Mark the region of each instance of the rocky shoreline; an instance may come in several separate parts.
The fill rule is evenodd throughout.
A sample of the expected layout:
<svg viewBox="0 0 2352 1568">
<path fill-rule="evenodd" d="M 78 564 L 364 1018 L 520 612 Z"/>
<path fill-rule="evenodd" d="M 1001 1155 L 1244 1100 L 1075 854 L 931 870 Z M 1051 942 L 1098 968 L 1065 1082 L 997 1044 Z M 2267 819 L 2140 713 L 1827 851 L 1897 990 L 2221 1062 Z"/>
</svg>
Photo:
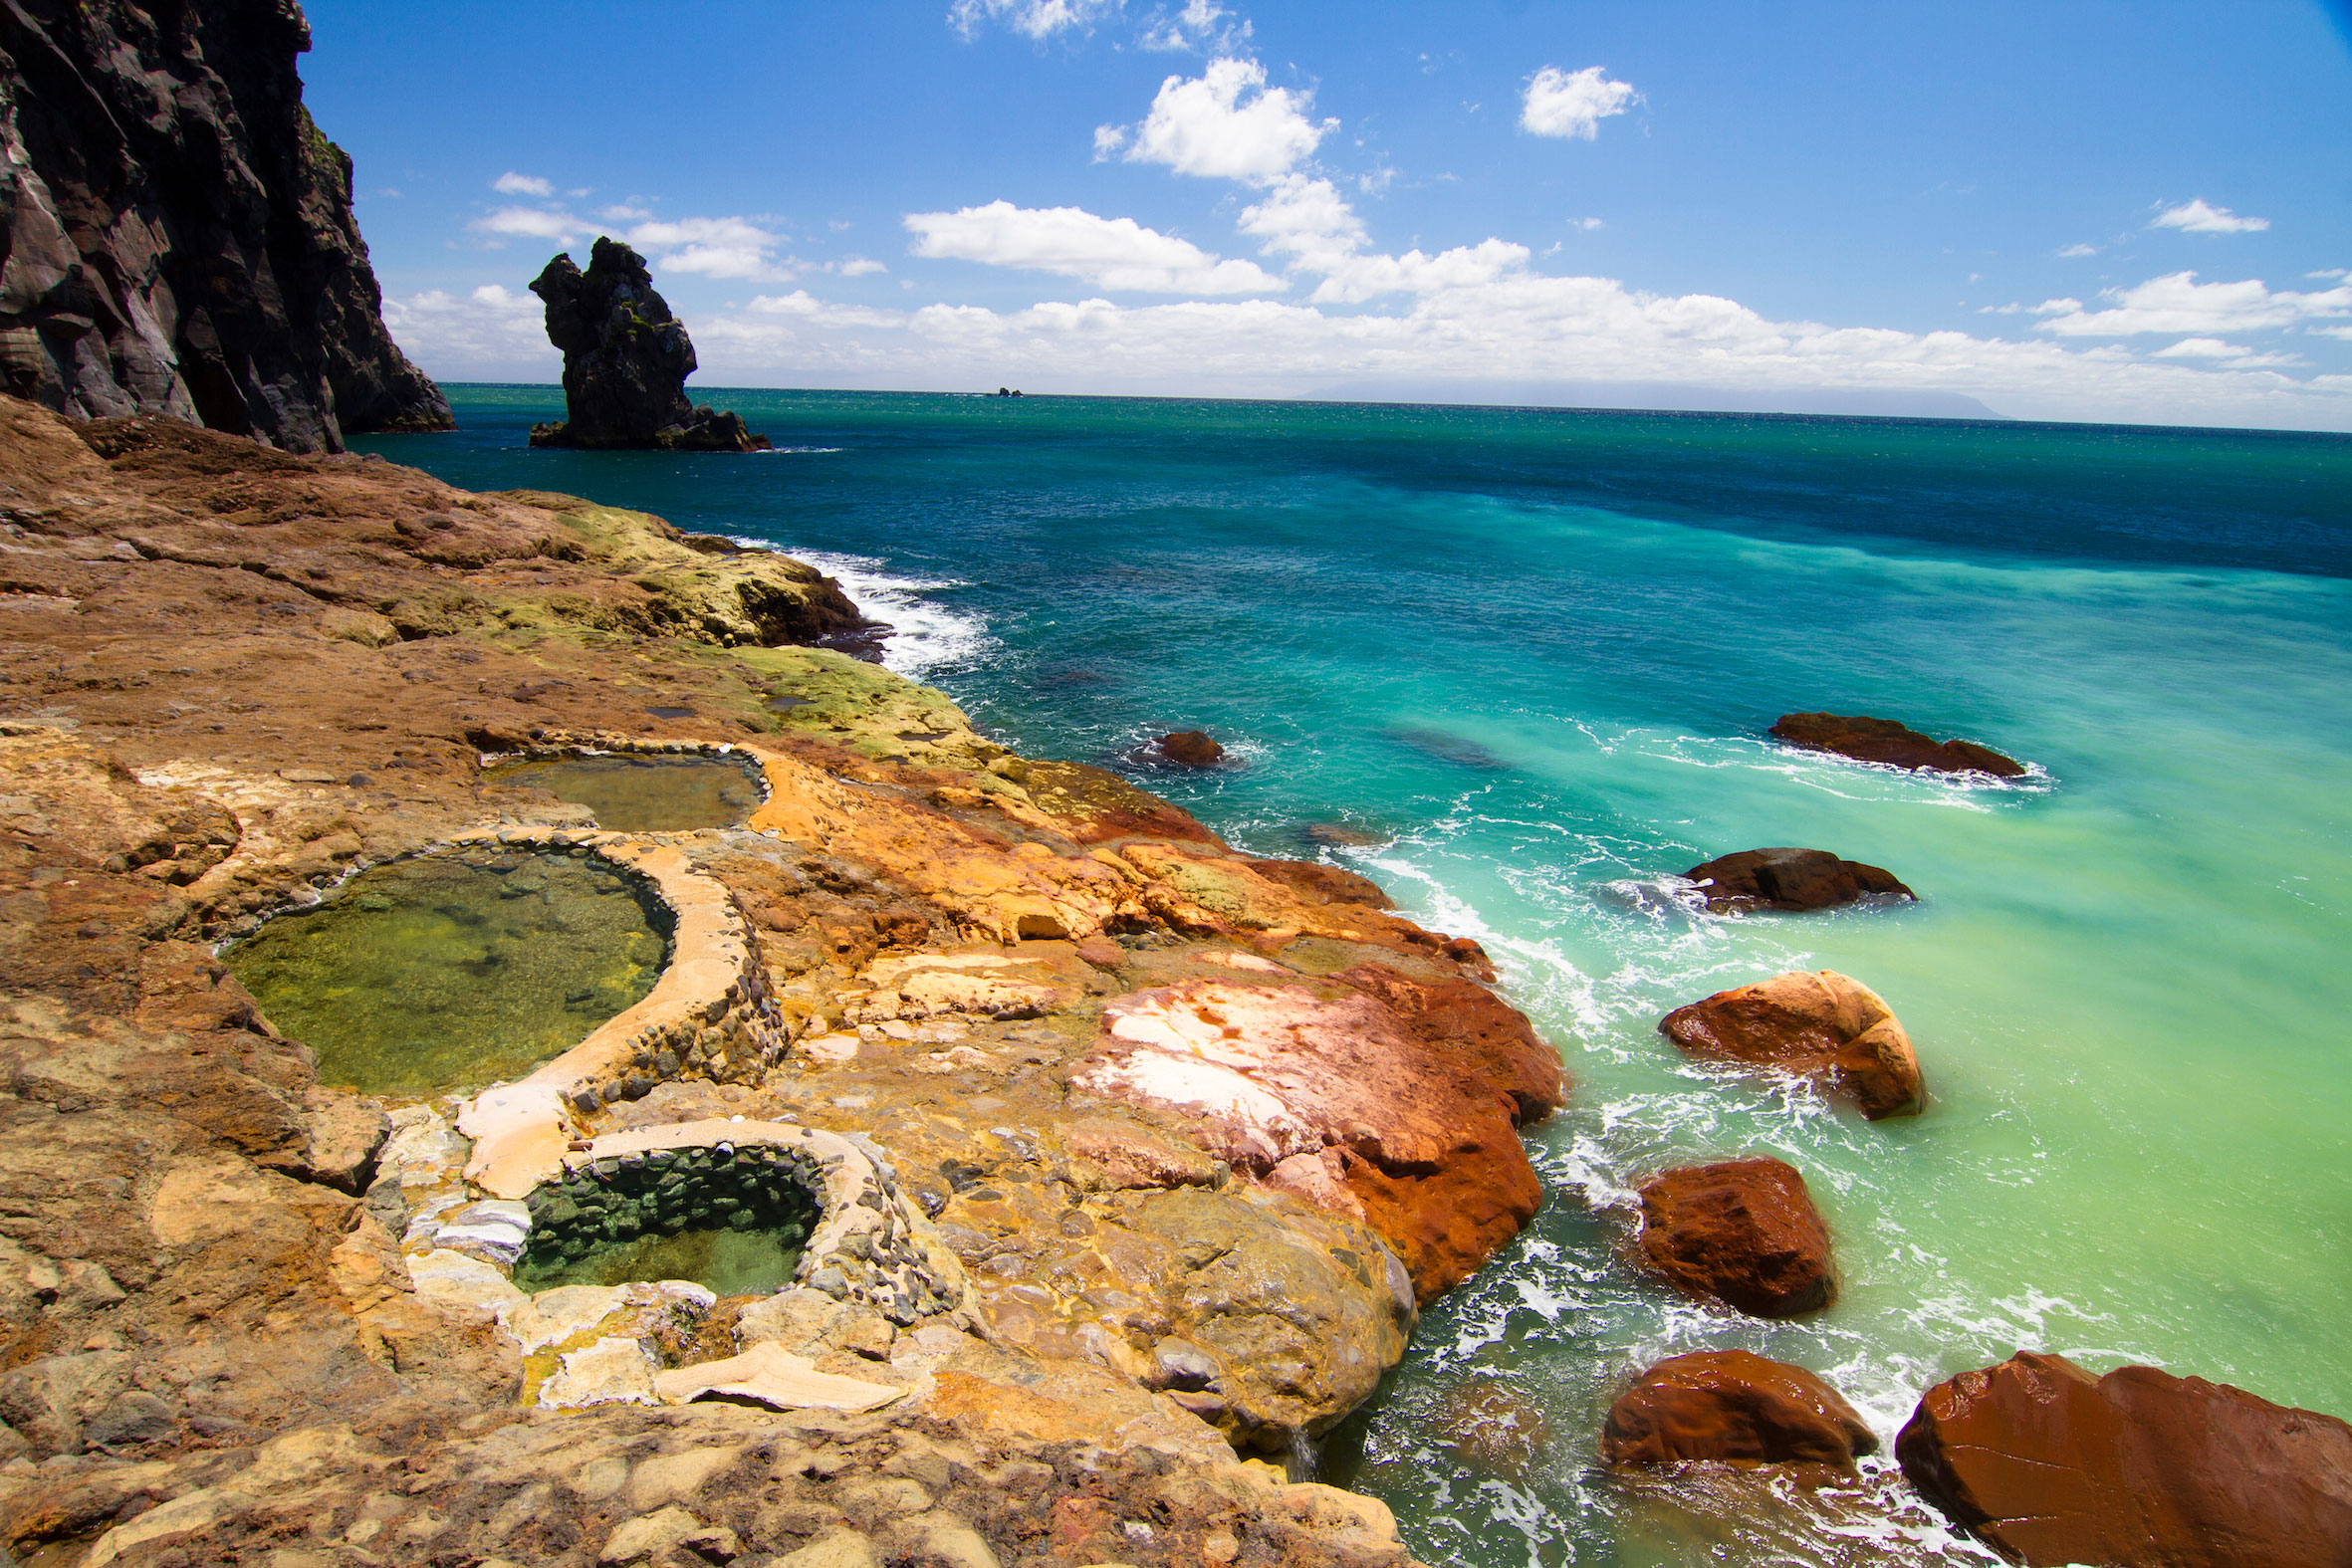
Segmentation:
<svg viewBox="0 0 2352 1568">
<path fill-rule="evenodd" d="M 15 400 L 0 406 L 8 629 L 0 640 L 9 1078 L 0 1102 L 0 1545 L 106 1562 L 672 1562 L 1396 1563 L 1406 1559 L 1381 1505 L 1286 1474 L 1287 1456 L 1369 1394 L 1402 1351 L 1419 1306 L 1508 1241 L 1541 1198 L 1516 1129 L 1559 1102 L 1558 1059 L 1499 998 L 1477 945 L 1421 931 L 1335 869 L 1240 856 L 1187 814 L 1094 768 L 1018 759 L 977 734 L 946 698 L 808 642 L 858 622 L 855 608 L 815 571 L 768 553 L 706 554 L 660 521 L 555 495 L 471 495 L 372 459 L 297 457 L 165 420 L 67 422 Z M 312 1050 L 272 1029 L 214 950 L 366 866 L 473 841 L 602 856 L 647 881 L 676 918 L 675 953 L 656 992 L 545 1070 L 461 1100 L 386 1104 L 319 1084 Z M 522 1292 L 507 1277 L 534 1228 L 580 1225 L 580 1183 L 649 1158 L 674 1182 L 752 1162 L 823 1199 L 797 1284 L 759 1301 L 671 1285 Z M 543 790 L 491 782 L 485 754 L 629 747 L 736 754 L 757 764 L 767 802 L 734 828 L 615 835 Z"/>
</svg>

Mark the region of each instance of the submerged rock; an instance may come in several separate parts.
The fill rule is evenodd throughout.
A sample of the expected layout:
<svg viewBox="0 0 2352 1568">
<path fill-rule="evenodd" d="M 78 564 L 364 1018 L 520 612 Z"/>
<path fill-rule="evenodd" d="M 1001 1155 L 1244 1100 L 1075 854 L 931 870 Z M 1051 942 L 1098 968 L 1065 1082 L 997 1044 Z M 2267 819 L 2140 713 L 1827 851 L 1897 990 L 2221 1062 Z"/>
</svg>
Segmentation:
<svg viewBox="0 0 2352 1568">
<path fill-rule="evenodd" d="M 2024 1352 L 1993 1368 L 1967 1372 L 1929 1390 L 1897 1441 L 1897 1456 L 1912 1484 L 1958 1522 L 2012 1561 L 2032 1565 L 2089 1563 L 2131 1568 L 2308 1568 L 2352 1562 L 2352 1427 L 2333 1417 L 2274 1405 L 2235 1388 L 2136 1365 L 2096 1378 L 2060 1357 Z"/>
<path fill-rule="evenodd" d="M 1811 1372 L 1740 1350 L 1699 1352 L 1670 1358 L 1649 1368 L 1611 1408 L 1601 1441 L 1602 1458 L 1611 1465 L 1650 1465 L 1692 1460 L 1766 1463 L 1802 1462 L 1850 1467 L 1855 1456 L 1876 1452 L 1879 1440 L 1842 1396 Z"/>
<path fill-rule="evenodd" d="M 1798 1171 L 1776 1159 L 1755 1158 L 1666 1171 L 1641 1189 L 1643 1217 L 1639 1245 L 1644 1262 L 1661 1277 L 1694 1295 L 1716 1299 L 1757 1317 L 1787 1317 L 1823 1308 L 1836 1298 L 1836 1281 L 1827 1232 Z"/>
<path fill-rule="evenodd" d="M 1160 758 L 1188 768 L 1205 769 L 1217 766 L 1225 761 L 1227 754 L 1224 747 L 1203 731 L 1164 734 L 1153 743 L 1152 750 Z"/>
<path fill-rule="evenodd" d="M 1824 713 L 1794 713 L 1781 716 L 1771 728 L 1771 735 L 1801 749 L 1829 752 L 1857 760 L 1913 770 L 1946 773 L 1981 773 L 2003 779 L 2021 777 L 2027 770 L 2009 757 L 1975 743 L 1958 740 L 1939 742 L 1896 721 L 1864 716 L 1843 716 Z"/>
<path fill-rule="evenodd" d="M 644 260 L 625 245 L 600 236 L 593 244 L 586 274 L 564 253 L 553 258 L 530 287 L 545 302 L 547 335 L 564 353 L 568 419 L 534 426 L 530 442 L 536 446 L 749 452 L 770 449 L 768 438 L 751 433 L 739 415 L 692 405 L 682 387 L 698 364 L 688 335 L 652 286 Z"/>
<path fill-rule="evenodd" d="M 0 8 L 0 389 L 78 418 L 168 415 L 298 452 L 341 451 L 347 434 L 369 430 L 442 430 L 454 423 L 445 397 L 395 346 L 380 317 L 380 292 L 352 211 L 353 162 L 310 118 L 295 64 L 312 40 L 300 8 L 290 3 L 164 6 L 85 5 Z"/>
<path fill-rule="evenodd" d="M 1781 847 L 1742 851 L 1707 862 L 1684 873 L 1687 879 L 1700 886 L 1708 910 L 1721 913 L 1755 910 L 1808 911 L 1847 905 L 1867 896 L 1886 895 L 1915 900 L 1914 891 L 1883 868 L 1844 859 L 1825 851 L 1805 848 Z"/>
<path fill-rule="evenodd" d="M 1911 1042 L 1885 1002 L 1864 985 L 1834 971 L 1785 973 L 1760 983 L 1716 994 L 1668 1013 L 1659 1029 L 1687 1052 L 1775 1068 L 1810 1078 L 1851 1100 L 1869 1120 L 1921 1112 L 1925 1104 L 1924 1083 Z"/>
</svg>

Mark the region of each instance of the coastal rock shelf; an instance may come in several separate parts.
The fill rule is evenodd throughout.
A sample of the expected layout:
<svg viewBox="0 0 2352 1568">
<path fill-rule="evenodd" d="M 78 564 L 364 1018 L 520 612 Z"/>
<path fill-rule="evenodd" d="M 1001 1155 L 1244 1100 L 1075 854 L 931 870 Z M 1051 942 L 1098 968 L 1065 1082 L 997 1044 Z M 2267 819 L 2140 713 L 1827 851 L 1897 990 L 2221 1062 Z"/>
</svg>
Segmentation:
<svg viewBox="0 0 2352 1568">
<path fill-rule="evenodd" d="M 414 1096 L 449 1092 L 527 1073 L 646 997 L 668 961 L 673 916 L 642 880 L 578 846 L 556 850 L 477 843 L 459 851 L 400 859 L 361 871 L 316 904 L 277 915 L 222 956 L 274 1024 L 318 1050 L 322 1082 L 374 1095 Z"/>
<path fill-rule="evenodd" d="M 845 1561 L 1030 1562 L 1046 1517 L 1064 1561 L 1383 1568 L 1406 1561 L 1385 1508 L 1241 1457 L 1291 1455 L 1376 1390 L 1427 1300 L 1507 1243 L 1542 1193 L 1517 1132 L 1561 1096 L 1556 1051 L 1494 994 L 1479 945 L 1416 927 L 1344 872 L 1240 855 L 1189 814 L 1099 768 L 1011 757 L 942 695 L 809 642 L 856 615 L 817 571 L 769 554 L 707 554 L 656 519 L 551 494 L 468 495 L 391 465 L 293 456 L 162 420 L 75 428 L 24 403 L 0 401 L 0 482 L 12 495 L 0 905 L 16 981 L 4 1159 L 22 1224 L 0 1237 L 0 1550 L 231 1561 L 288 1552 L 616 1563 L 689 1541 L 774 1560 L 839 1535 Z M 598 1022 L 572 985 L 545 1007 L 577 1041 L 460 1099 L 338 1089 L 218 951 L 301 929 L 291 907 L 368 897 L 376 870 L 434 863 L 500 882 L 485 921 L 544 909 L 562 877 L 609 880 L 670 945 L 644 992 Z M 614 831 L 551 792 L 483 779 L 484 754 L 592 752 L 758 773 L 758 803 L 740 822 Z M 1260 1025 L 1234 1078 L 1281 1102 L 1278 1115 L 1204 1116 L 1164 1090 L 1200 1079 L 1227 1009 Z M 551 934 L 504 967 L 579 957 Z M 1315 1048 L 1281 1060 L 1292 1023 Z"/>
</svg>

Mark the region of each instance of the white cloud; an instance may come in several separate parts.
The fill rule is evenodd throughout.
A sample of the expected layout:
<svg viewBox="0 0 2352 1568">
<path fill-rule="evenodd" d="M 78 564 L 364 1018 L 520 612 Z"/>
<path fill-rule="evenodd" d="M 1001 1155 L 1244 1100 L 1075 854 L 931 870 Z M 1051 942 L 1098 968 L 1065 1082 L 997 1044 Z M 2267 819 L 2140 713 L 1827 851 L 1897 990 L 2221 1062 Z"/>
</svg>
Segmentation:
<svg viewBox="0 0 2352 1568">
<path fill-rule="evenodd" d="M 827 269 L 845 278 L 887 273 L 885 265 L 875 260 L 861 257 L 850 257 L 830 265 Z"/>
<path fill-rule="evenodd" d="M 531 176 L 510 170 L 502 174 L 492 182 L 491 188 L 500 193 L 511 195 L 524 195 L 549 198 L 556 194 L 552 182 L 543 177 Z"/>
<path fill-rule="evenodd" d="M 962 36 L 969 40 L 987 23 L 998 23 L 1039 42 L 1064 31 L 1086 32 L 1100 19 L 1121 9 L 1124 0 L 953 0 L 949 12 L 949 24 Z"/>
<path fill-rule="evenodd" d="M 2340 279 L 2352 276 L 2352 272 L 2342 268 L 2325 269 L 2308 272 L 2303 276 L 2315 280 Z M 396 191 L 390 193 L 397 195 Z"/>
<path fill-rule="evenodd" d="M 1238 224 L 1242 231 L 1264 238 L 1263 254 L 1290 254 L 1309 271 L 1330 272 L 1360 250 L 1368 238 L 1360 220 L 1330 180 L 1291 174 L 1275 182 L 1264 200 L 1244 209 Z"/>
<path fill-rule="evenodd" d="M 498 208 L 468 225 L 473 231 L 490 237 L 486 242 L 492 248 L 502 248 L 509 239 L 528 238 L 552 241 L 567 249 L 589 227 L 569 212 L 516 206 Z"/>
<path fill-rule="evenodd" d="M 2201 197 L 2187 203 L 2164 210 L 2150 223 L 2152 228 L 2171 228 L 2187 232 L 2220 234 L 2262 231 L 2271 226 L 2266 218 L 2237 216 L 2229 209 L 2210 205 Z"/>
<path fill-rule="evenodd" d="M 2063 259 L 2077 259 L 2098 254 L 2100 248 L 2084 243 L 2074 243 L 2061 248 L 2054 254 Z"/>
<path fill-rule="evenodd" d="M 597 216 L 607 222 L 624 223 L 648 220 L 654 216 L 650 210 L 628 204 L 615 204 L 598 210 Z"/>
<path fill-rule="evenodd" d="M 1097 288 L 1122 292 L 1222 294 L 1280 291 L 1285 285 L 1249 261 L 1220 259 L 1179 238 L 1146 228 L 1127 218 L 1106 219 L 1074 207 L 1025 209 L 1001 200 L 957 211 L 909 214 L 903 223 L 917 238 L 911 252 L 920 257 L 970 260 L 992 265 L 1044 271 L 1075 278 Z"/>
<path fill-rule="evenodd" d="M 1126 126 L 1106 123 L 1095 127 L 1093 134 L 1094 161 L 1103 161 L 1120 150 L 1127 143 L 1130 132 Z"/>
<path fill-rule="evenodd" d="M 2155 352 L 2155 358 L 2231 358 L 2249 354 L 2254 350 L 2214 337 L 2189 337 Z"/>
<path fill-rule="evenodd" d="M 2128 290 L 2109 290 L 2102 296 L 2113 308 L 2089 312 L 2078 306 L 2039 324 L 2038 330 L 2068 336 L 2125 336 L 2143 334 L 2212 335 L 2281 328 L 2315 320 L 2352 316 L 2352 282 L 2319 293 L 2270 292 L 2260 280 L 2200 284 L 2194 271 L 2186 271 L 2153 279 Z"/>
<path fill-rule="evenodd" d="M 1583 217 L 1567 220 L 1567 226 L 1586 232 L 1597 231 L 1605 226 L 1603 219 L 1592 216 Z"/>
<path fill-rule="evenodd" d="M 1164 52 L 1234 52 L 1244 45 L 1253 33 L 1252 24 L 1212 0 L 1187 0 L 1181 9 L 1171 14 L 1164 9 L 1156 10 L 1147 20 L 1136 43 L 1145 50 Z"/>
<path fill-rule="evenodd" d="M 776 264 L 773 253 L 784 238 L 743 217 L 727 217 L 642 222 L 627 229 L 621 237 L 631 246 L 648 255 L 652 270 L 701 274 L 716 278 L 782 280 L 791 274 Z"/>
<path fill-rule="evenodd" d="M 1595 139 L 1600 119 L 1625 112 L 1641 97 L 1631 84 L 1607 78 L 1603 67 L 1588 67 L 1568 74 L 1548 65 L 1535 73 L 1526 89 L 1520 125 L 1530 133 L 1543 136 Z"/>
<path fill-rule="evenodd" d="M 1835 388 L 1877 395 L 1960 392 L 2021 417 L 2352 426 L 2352 378 L 2298 380 L 2277 370 L 2148 358 L 2115 348 L 1774 321 L 1716 296 L 1651 296 L 1604 277 L 1552 278 L 1507 265 L 1461 276 L 1391 311 L 1343 312 L 1276 300 L 1120 306 L 1102 298 L 1044 303 L 1016 311 L 934 304 L 869 330 L 828 327 L 830 307 L 803 297 L 690 325 L 708 374 L 749 384 L 995 385 L 1017 375 L 1032 388 L 1244 396 L 1317 395 L 1352 384 L 1410 385 L 1433 397 L 1484 382 L 1678 383 L 1764 396 Z"/>
<path fill-rule="evenodd" d="M 503 377 L 554 376 L 562 360 L 545 336 L 543 307 L 537 297 L 486 284 L 462 296 L 436 290 L 403 297 L 385 296 L 382 313 L 387 329 L 404 351 L 430 373 L 446 375 L 491 372 Z"/>
<path fill-rule="evenodd" d="M 2305 363 L 2301 356 L 2281 351 L 2260 351 L 2213 337 L 2190 337 L 2156 351 L 2152 357 L 2208 360 L 2217 361 L 2227 368 L 2249 369 L 2290 366 Z"/>
<path fill-rule="evenodd" d="M 1337 120 L 1310 120 L 1311 92 L 1267 87 L 1264 67 L 1254 60 L 1223 58 L 1210 62 L 1201 78 L 1166 77 L 1124 155 L 1128 161 L 1158 162 L 1182 173 L 1266 184 L 1283 176 L 1310 154 Z M 1105 147 L 1104 130 L 1096 130 L 1096 149 Z"/>
</svg>

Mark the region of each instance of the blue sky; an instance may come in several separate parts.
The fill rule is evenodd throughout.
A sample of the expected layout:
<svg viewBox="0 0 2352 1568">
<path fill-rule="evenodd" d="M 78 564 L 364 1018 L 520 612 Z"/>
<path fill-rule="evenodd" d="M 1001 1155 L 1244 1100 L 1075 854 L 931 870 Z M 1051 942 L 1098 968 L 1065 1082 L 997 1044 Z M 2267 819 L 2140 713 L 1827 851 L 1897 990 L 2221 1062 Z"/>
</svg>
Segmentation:
<svg viewBox="0 0 2352 1568">
<path fill-rule="evenodd" d="M 1971 397 L 2011 416 L 2352 427 L 2352 7 L 2314 0 L 1941 6 L 1801 0 L 1462 0 L 1456 4 L 1220 4 L 1213 0 L 939 0 L 861 5 L 314 3 L 305 78 L 315 116 L 356 159 L 359 209 L 397 337 L 442 379 L 553 379 L 529 280 L 555 251 L 608 232 L 632 237 L 697 340 L 704 383 L 1183 393 L 1536 398 L 1765 407 L 1937 408 Z"/>
</svg>

